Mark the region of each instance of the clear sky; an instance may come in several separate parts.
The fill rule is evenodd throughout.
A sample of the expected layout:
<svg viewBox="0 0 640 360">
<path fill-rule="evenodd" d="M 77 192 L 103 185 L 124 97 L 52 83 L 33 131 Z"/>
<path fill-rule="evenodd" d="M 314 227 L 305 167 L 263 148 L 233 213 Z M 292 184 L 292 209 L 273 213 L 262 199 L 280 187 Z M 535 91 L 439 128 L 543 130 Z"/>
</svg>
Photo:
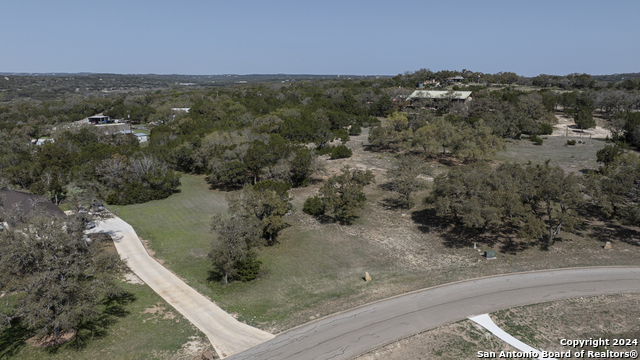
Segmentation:
<svg viewBox="0 0 640 360">
<path fill-rule="evenodd" d="M 311 1 L 251 1 L 81 0 L 0 0 L 0 72 L 72 72 L 186 74 L 333 74 L 390 75 L 427 68 L 434 71 L 467 69 L 484 72 L 512 71 L 524 76 L 534 76 L 541 73 L 562 75 L 574 72 L 596 74 L 640 72 L 640 0 L 591 1 L 587 0 L 521 1 L 456 0 L 420 1 L 335 1 L 331 0 Z"/>
</svg>

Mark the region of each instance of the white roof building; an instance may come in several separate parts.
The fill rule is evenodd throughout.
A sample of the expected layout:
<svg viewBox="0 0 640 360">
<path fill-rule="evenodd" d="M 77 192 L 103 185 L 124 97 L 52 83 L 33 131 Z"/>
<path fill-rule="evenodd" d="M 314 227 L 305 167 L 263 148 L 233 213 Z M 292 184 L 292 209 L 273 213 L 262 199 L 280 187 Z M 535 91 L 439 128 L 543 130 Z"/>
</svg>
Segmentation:
<svg viewBox="0 0 640 360">
<path fill-rule="evenodd" d="M 444 91 L 422 90 L 416 90 L 406 99 L 410 101 L 417 99 L 448 99 L 450 95 L 452 100 L 466 101 L 465 102 L 472 98 L 472 91 L 456 91 L 452 93 L 448 91 Z"/>
</svg>

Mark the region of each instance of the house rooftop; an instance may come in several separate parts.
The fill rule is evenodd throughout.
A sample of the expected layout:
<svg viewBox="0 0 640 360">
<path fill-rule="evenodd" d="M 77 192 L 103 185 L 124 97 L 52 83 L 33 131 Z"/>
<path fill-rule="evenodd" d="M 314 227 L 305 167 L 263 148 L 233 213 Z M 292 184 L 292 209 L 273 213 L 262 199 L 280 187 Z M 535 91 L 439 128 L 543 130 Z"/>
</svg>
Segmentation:
<svg viewBox="0 0 640 360">
<path fill-rule="evenodd" d="M 410 100 L 423 98 L 428 99 L 446 99 L 449 95 L 449 91 L 445 91 L 439 90 L 441 91 L 427 90 L 415 90 L 406 100 Z M 472 95 L 472 91 L 455 91 L 453 94 L 452 99 L 459 100 L 465 100 Z"/>
<path fill-rule="evenodd" d="M 62 218 L 66 218 L 66 214 L 57 206 L 50 201 L 46 196 L 30 194 L 27 193 L 5 189 L 0 189 L 0 218 L 6 217 L 7 213 L 17 208 L 23 217 L 30 217 L 39 209 L 49 216 Z"/>
</svg>

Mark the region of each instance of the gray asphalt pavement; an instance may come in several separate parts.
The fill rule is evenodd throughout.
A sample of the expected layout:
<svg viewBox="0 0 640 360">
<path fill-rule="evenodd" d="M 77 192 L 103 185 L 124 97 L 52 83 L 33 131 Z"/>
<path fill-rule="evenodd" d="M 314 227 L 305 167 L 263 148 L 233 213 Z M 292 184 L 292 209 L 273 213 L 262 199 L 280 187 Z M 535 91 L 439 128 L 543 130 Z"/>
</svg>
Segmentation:
<svg viewBox="0 0 640 360">
<path fill-rule="evenodd" d="M 629 293 L 640 293 L 640 268 L 582 268 L 524 273 L 470 280 L 423 290 L 384 300 L 314 321 L 278 335 L 273 339 L 228 358 L 233 360 L 260 359 L 290 359 L 301 360 L 324 359 L 348 359 L 395 340 L 473 316 L 518 306 L 577 297 Z"/>
</svg>

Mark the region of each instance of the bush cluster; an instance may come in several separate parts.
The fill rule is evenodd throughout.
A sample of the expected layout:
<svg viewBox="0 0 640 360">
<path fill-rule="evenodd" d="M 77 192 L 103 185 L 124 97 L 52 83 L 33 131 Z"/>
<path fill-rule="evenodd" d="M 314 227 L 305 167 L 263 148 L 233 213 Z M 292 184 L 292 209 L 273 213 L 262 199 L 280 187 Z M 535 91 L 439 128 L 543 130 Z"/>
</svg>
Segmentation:
<svg viewBox="0 0 640 360">
<path fill-rule="evenodd" d="M 543 135 L 551 135 L 553 131 L 553 126 L 550 124 L 544 123 L 540 125 L 540 134 Z"/>
<path fill-rule="evenodd" d="M 345 145 L 338 145 L 331 150 L 331 159 L 335 159 L 348 158 L 352 156 L 352 151 Z"/>
<path fill-rule="evenodd" d="M 321 198 L 316 195 L 306 199 L 303 206 L 303 212 L 313 216 L 319 216 L 325 214 L 325 207 L 324 203 Z"/>
<path fill-rule="evenodd" d="M 536 135 L 532 135 L 530 138 L 531 141 L 536 145 L 542 145 L 543 143 L 543 139 Z"/>
</svg>

